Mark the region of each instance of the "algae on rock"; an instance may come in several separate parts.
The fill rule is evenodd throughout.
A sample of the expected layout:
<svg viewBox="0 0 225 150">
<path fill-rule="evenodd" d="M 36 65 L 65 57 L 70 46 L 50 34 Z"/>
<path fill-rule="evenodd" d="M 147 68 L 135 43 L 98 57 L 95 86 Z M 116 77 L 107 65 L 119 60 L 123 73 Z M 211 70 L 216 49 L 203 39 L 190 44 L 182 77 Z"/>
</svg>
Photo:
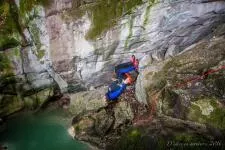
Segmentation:
<svg viewBox="0 0 225 150">
<path fill-rule="evenodd" d="M 13 6 L 5 0 L 0 3 L 0 51 L 17 46 L 21 43 L 21 39 L 17 24 L 14 19 L 15 16 L 12 15 L 14 15 L 12 12 Z"/>
</svg>

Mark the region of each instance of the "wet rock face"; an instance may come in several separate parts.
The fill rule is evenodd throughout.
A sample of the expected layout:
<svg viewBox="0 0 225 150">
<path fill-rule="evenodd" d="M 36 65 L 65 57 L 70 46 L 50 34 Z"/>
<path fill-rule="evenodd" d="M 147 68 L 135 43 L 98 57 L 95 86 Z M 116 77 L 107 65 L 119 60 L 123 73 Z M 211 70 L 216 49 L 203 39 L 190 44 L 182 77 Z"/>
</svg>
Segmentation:
<svg viewBox="0 0 225 150">
<path fill-rule="evenodd" d="M 37 58 L 33 53 L 31 47 L 28 47 L 20 49 L 20 46 L 15 48 L 6 50 L 0 53 L 1 57 L 0 82 L 0 105 L 1 109 L 0 110 L 0 116 L 6 116 L 25 108 L 26 109 L 34 109 L 40 106 L 53 95 L 53 90 L 57 87 L 53 80 L 49 75 L 49 74 L 45 69 L 40 63 Z"/>
<path fill-rule="evenodd" d="M 18 8 L 18 12 L 21 16 L 18 20 L 21 25 L 25 26 L 24 30 L 19 32 L 15 39 L 20 42 L 25 42 L 31 50 L 28 58 L 27 53 L 23 53 L 20 57 L 24 58 L 24 63 L 33 63 L 34 69 L 28 65 L 24 66 L 25 71 L 38 73 L 36 77 L 40 82 L 40 84 L 51 84 L 48 78 L 48 74 L 58 84 L 61 91 L 68 91 L 67 87 L 74 87 L 79 91 L 91 86 L 96 87 L 109 83 L 111 79 L 114 66 L 122 62 L 128 61 L 129 57 L 134 54 L 140 59 L 146 56 L 151 57 L 151 61 L 163 59 L 175 55 L 190 45 L 208 36 L 215 27 L 224 22 L 224 12 L 225 4 L 222 0 L 213 2 L 209 1 L 140 1 L 142 0 L 124 2 L 120 1 L 101 1 L 103 2 L 89 1 L 55 0 L 43 7 L 31 0 L 31 9 L 20 1 L 15 1 Z M 34 85 L 39 84 L 39 82 L 35 82 Z M 21 72 L 22 68 L 17 69 Z"/>
<path fill-rule="evenodd" d="M 10 25 L 5 24 L 5 28 L 1 30 L 2 39 L 9 39 L 0 42 L 0 47 L 1 53 L 7 54 L 11 63 L 10 74 L 7 73 L 7 82 L 1 83 L 0 85 L 4 92 L 0 93 L 2 102 L 5 97 L 10 97 L 16 92 L 26 96 L 30 96 L 37 92 L 51 88 L 52 84 L 56 84 L 62 92 L 70 91 L 73 92 L 89 89 L 89 87 L 96 87 L 109 83 L 113 74 L 114 66 L 122 62 L 128 61 L 131 54 L 135 54 L 140 59 L 147 55 L 151 59 L 149 62 L 157 60 L 161 60 L 175 55 L 190 45 L 204 38 L 210 37 L 213 29 L 224 22 L 225 1 L 169 1 L 165 0 L 156 2 L 143 1 L 139 0 L 121 2 L 123 1 L 103 1 L 99 2 L 86 0 L 82 1 L 63 0 L 54 0 L 47 6 L 32 0 L 26 7 L 22 0 L 17 0 L 15 4 L 9 5 L 4 0 L 4 5 L 0 5 L 2 14 L 0 18 L 7 18 L 6 20 Z M 20 107 L 12 107 L 13 112 L 20 109 L 24 102 L 21 101 L 15 105 Z M 10 76 L 10 82 L 16 74 L 16 83 L 8 83 L 8 76 Z M 2 88 L 7 83 L 7 87 Z M 17 95 L 15 99 L 20 99 Z M 149 63 L 143 63 L 144 66 Z M 4 75 L 6 71 L 2 71 Z"/>
<path fill-rule="evenodd" d="M 49 58 L 55 71 L 59 73 L 64 80 L 69 83 L 75 82 L 87 86 L 99 86 L 109 82 L 112 76 L 113 69 L 115 65 L 128 60 L 131 54 L 135 54 L 138 58 L 142 58 L 145 54 L 150 55 L 153 60 L 162 60 L 165 56 L 168 57 L 175 55 L 194 43 L 208 36 L 216 26 L 224 22 L 225 4 L 222 0 L 213 2 L 209 1 L 160 1 L 153 4 L 148 2 L 144 2 L 131 8 L 132 12 L 130 15 L 125 15 L 119 19 L 115 17 L 116 22 L 115 26 L 110 26 L 103 32 L 91 30 L 98 25 L 92 20 L 97 18 L 92 18 L 96 12 L 92 11 L 91 2 L 82 1 L 78 6 L 71 1 L 57 1 L 55 0 L 50 7 L 45 9 L 46 15 L 44 23 L 47 29 L 47 36 L 49 39 L 49 47 L 45 50 L 49 52 Z M 88 36 L 90 32 L 96 33 L 95 37 L 91 39 Z M 111 10 L 111 1 L 109 1 L 110 5 L 105 4 L 104 6 Z M 96 7 L 102 4 L 95 3 Z M 77 7 L 81 4 L 84 8 Z M 76 8 L 78 11 L 71 11 Z M 40 38 L 43 37 L 41 32 Z M 108 20 L 100 20 L 103 22 Z"/>
</svg>

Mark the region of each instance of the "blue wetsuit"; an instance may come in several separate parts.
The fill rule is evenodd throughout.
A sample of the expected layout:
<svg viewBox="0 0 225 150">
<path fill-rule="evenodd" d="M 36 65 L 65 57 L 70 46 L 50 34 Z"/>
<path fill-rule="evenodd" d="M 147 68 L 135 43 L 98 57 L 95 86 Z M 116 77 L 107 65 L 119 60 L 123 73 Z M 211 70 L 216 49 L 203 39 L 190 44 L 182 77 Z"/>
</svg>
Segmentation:
<svg viewBox="0 0 225 150">
<path fill-rule="evenodd" d="M 123 63 L 116 66 L 115 67 L 115 72 L 116 74 L 118 70 L 132 66 L 133 66 L 133 63 L 129 62 L 125 63 Z"/>
<path fill-rule="evenodd" d="M 126 84 L 124 83 L 123 82 L 119 88 L 116 89 L 118 90 L 112 91 L 108 91 L 106 94 L 106 96 L 109 101 L 113 101 L 117 100 L 118 97 L 123 93 L 126 88 Z"/>
<path fill-rule="evenodd" d="M 125 68 L 121 68 L 117 70 L 116 75 L 117 73 L 117 78 L 120 79 L 124 78 L 123 77 L 123 74 L 128 73 L 135 70 L 135 67 L 133 66 L 129 66 Z"/>
</svg>

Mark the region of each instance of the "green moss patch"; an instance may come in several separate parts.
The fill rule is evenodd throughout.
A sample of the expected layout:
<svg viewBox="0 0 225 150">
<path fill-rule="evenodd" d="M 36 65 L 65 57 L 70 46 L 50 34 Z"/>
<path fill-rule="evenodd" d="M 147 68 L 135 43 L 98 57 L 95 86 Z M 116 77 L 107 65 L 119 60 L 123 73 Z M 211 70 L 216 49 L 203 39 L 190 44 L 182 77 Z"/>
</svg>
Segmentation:
<svg viewBox="0 0 225 150">
<path fill-rule="evenodd" d="M 51 1 L 49 0 L 20 0 L 20 11 L 22 16 L 26 15 L 25 14 L 30 12 L 35 6 L 40 5 L 46 7 L 50 5 L 51 3 Z"/>
<path fill-rule="evenodd" d="M 22 109 L 23 108 L 23 104 L 20 98 L 16 95 L 4 95 L 1 101 L 3 102 L 0 105 L 0 116 L 6 116 L 11 114 Z"/>
<path fill-rule="evenodd" d="M 14 52 L 14 56 L 19 57 L 20 57 L 20 48 L 16 47 L 18 48 L 14 48 L 13 50 Z"/>
<path fill-rule="evenodd" d="M 14 47 L 18 45 L 19 45 L 21 39 L 20 36 L 18 29 L 17 23 L 15 22 L 13 13 L 12 12 L 13 8 L 12 8 L 13 6 L 6 1 L 2 1 L 0 4 L 0 51 L 5 49 Z"/>
<path fill-rule="evenodd" d="M 26 109 L 33 110 L 36 108 L 37 108 L 37 106 L 36 97 L 34 96 L 30 96 L 28 97 L 24 97 L 23 102 L 24 102 L 24 106 Z"/>
<path fill-rule="evenodd" d="M 128 134 L 129 139 L 130 138 L 134 138 L 139 137 L 141 136 L 141 132 L 137 129 L 135 129 L 131 130 Z"/>
<path fill-rule="evenodd" d="M 36 24 L 31 24 L 30 26 L 30 30 L 32 34 L 32 38 L 34 43 L 36 47 L 36 52 L 35 52 L 37 57 L 39 60 L 43 58 L 45 55 L 45 50 L 44 50 L 40 47 L 42 47 L 42 44 L 40 38 L 40 33 L 39 29 Z"/>
<path fill-rule="evenodd" d="M 128 44 L 133 34 L 132 30 L 133 28 L 133 22 L 134 16 L 132 15 L 130 16 L 129 25 L 129 34 L 125 42 L 125 48 L 128 48 Z"/>
<path fill-rule="evenodd" d="M 17 81 L 15 75 L 14 77 L 14 72 L 12 67 L 11 64 L 10 60 L 7 55 L 7 54 L 3 53 L 5 52 L 0 52 L 0 93 L 5 94 L 11 94 L 16 95 L 16 85 Z"/>
<path fill-rule="evenodd" d="M 39 60 L 45 56 L 45 50 L 38 50 L 38 52 L 37 56 Z"/>
<path fill-rule="evenodd" d="M 7 55 L 3 52 L 0 52 L 0 78 L 5 78 L 10 76 L 14 76 L 14 75 L 11 64 L 10 60 Z"/>
<path fill-rule="evenodd" d="M 144 22 L 143 26 L 145 27 L 149 22 L 149 14 L 152 6 L 158 2 L 158 0 L 148 0 L 149 5 L 147 6 L 144 18 Z"/>
<path fill-rule="evenodd" d="M 138 5 L 142 4 L 142 0 L 131 0 L 127 1 L 115 0 L 110 0 L 104 1 L 106 0 L 101 0 L 97 2 L 96 3 L 96 4 L 88 8 L 88 12 L 90 12 L 90 16 L 92 20 L 92 23 L 91 28 L 88 32 L 86 36 L 87 39 L 93 40 L 95 39 L 106 31 L 110 28 L 117 24 L 118 19 L 123 15 L 132 12 L 132 8 L 133 8 Z"/>
<path fill-rule="evenodd" d="M 129 129 L 127 133 L 123 135 L 119 141 L 116 145 L 117 145 L 117 148 L 114 149 L 129 150 L 134 149 L 138 149 L 138 147 L 140 147 L 141 140 L 142 134 L 140 130 L 135 128 L 131 129 Z"/>
<path fill-rule="evenodd" d="M 218 65 L 218 63 L 224 59 L 225 55 L 225 50 L 224 45 L 225 39 L 220 39 L 222 40 L 215 40 L 211 41 L 211 46 L 209 46 L 207 42 L 202 42 L 198 44 L 193 48 L 186 52 L 174 58 L 167 61 L 161 70 L 161 71 L 157 72 L 153 77 L 153 81 L 154 81 L 150 87 L 155 87 L 156 90 L 160 90 L 161 87 L 166 83 L 171 86 L 174 87 L 178 84 L 186 83 L 187 80 L 193 78 L 202 76 L 203 73 L 213 67 Z M 203 81 L 209 82 L 207 83 L 212 82 L 210 84 L 214 87 L 218 87 L 219 93 L 223 93 L 225 88 L 223 85 L 218 83 L 223 83 L 224 78 L 214 77 L 219 75 L 215 75 L 211 76 L 212 80 L 212 81 L 207 80 L 207 79 Z M 224 74 L 224 71 L 219 74 Z M 194 53 L 195 55 L 192 54 Z"/>
<path fill-rule="evenodd" d="M 71 19 L 77 19 L 81 17 L 85 14 L 88 14 L 89 18 L 91 18 L 91 26 L 85 37 L 88 40 L 94 40 L 99 37 L 111 28 L 115 26 L 121 18 L 123 16 L 132 13 L 133 9 L 139 5 L 143 4 L 143 0 L 98 0 L 96 1 L 91 3 L 85 4 L 79 1 L 73 1 L 73 9 L 67 11 L 62 14 L 62 18 L 66 20 Z M 149 7 L 147 12 L 146 13 L 145 25 L 148 21 L 148 16 L 150 9 L 158 0 L 149 0 L 148 3 Z M 126 43 L 129 43 L 128 42 L 132 35 L 133 22 L 133 18 L 131 18 L 129 22 L 129 35 Z M 125 44 L 126 45 L 128 46 L 128 44 Z"/>
<path fill-rule="evenodd" d="M 225 110 L 223 106 L 220 106 L 219 102 L 215 99 L 214 98 L 210 99 L 209 98 L 205 98 L 197 101 L 191 104 L 191 107 L 189 108 L 188 119 L 198 122 L 208 124 L 217 128 L 224 129 L 225 129 L 225 117 L 224 119 L 225 114 Z M 214 109 L 211 109 L 212 108 Z"/>
<path fill-rule="evenodd" d="M 1 74 L 6 73 L 11 69 L 10 61 L 8 57 L 2 52 L 0 52 L 0 68 Z"/>
</svg>

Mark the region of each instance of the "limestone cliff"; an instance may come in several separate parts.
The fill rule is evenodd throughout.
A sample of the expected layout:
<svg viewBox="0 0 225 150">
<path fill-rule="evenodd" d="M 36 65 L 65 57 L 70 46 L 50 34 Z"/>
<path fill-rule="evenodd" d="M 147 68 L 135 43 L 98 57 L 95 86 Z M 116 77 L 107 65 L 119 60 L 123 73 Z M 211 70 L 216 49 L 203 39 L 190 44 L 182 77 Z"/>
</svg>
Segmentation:
<svg viewBox="0 0 225 150">
<path fill-rule="evenodd" d="M 45 21 L 47 32 L 48 46 L 45 50 L 49 53 L 49 58 L 55 71 L 60 74 L 63 79 L 68 83 L 71 88 L 80 87 L 77 85 L 82 85 L 87 88 L 91 86 L 97 87 L 105 84 L 111 79 L 114 66 L 124 61 L 127 61 L 131 54 L 135 54 L 139 58 L 143 58 L 146 54 L 154 60 L 161 60 L 167 57 L 178 53 L 192 44 L 208 36 L 215 27 L 224 22 L 224 18 L 225 5 L 223 1 L 210 2 L 192 1 L 136 1 L 134 2 L 130 1 L 122 3 L 121 1 L 100 1 L 87 3 L 86 1 L 79 5 L 75 5 L 73 1 L 55 1 L 45 12 Z M 43 37 L 40 33 L 40 39 L 46 39 Z"/>
<path fill-rule="evenodd" d="M 112 108 L 105 109 L 105 102 L 95 102 L 104 97 L 98 94 L 94 89 L 109 83 L 113 75 L 114 65 L 127 61 L 133 53 L 141 60 L 140 73 L 136 86 L 136 96 L 138 101 L 148 104 L 151 109 L 152 94 L 156 91 L 160 91 L 165 85 L 169 86 L 190 76 L 198 76 L 208 69 L 222 65 L 224 60 L 224 46 L 225 2 L 221 0 L 131 0 L 127 1 L 79 0 L 2 0 L 0 4 L 0 106 L 0 116 L 6 116 L 24 108 L 34 109 L 41 105 L 52 96 L 56 90 L 72 93 L 92 89 L 92 92 L 82 92 L 71 97 L 74 101 L 71 106 L 71 113 L 77 116 L 74 122 L 74 128 L 76 128 L 81 139 L 91 142 L 82 131 L 87 131 L 87 135 L 91 134 L 99 142 L 95 144 L 105 147 L 105 143 L 101 144 L 101 139 L 104 135 L 118 133 L 113 140 L 118 139 L 123 129 L 132 124 L 135 117 L 135 108 L 123 101 Z M 223 86 L 217 83 L 223 83 L 223 79 L 218 73 L 218 79 L 210 76 L 206 80 L 196 83 L 195 87 L 188 89 L 164 89 L 159 97 L 159 103 L 157 111 L 163 119 L 154 121 L 155 125 L 162 125 L 159 121 L 170 127 L 166 120 L 177 122 L 184 131 L 183 126 L 188 125 L 193 126 L 190 133 L 197 134 L 194 128 L 201 128 L 201 134 L 207 134 L 213 137 L 208 131 L 204 125 L 195 126 L 187 121 L 194 121 L 205 124 L 209 122 L 210 127 L 224 129 L 219 124 L 222 118 L 218 114 L 223 114 L 221 101 L 224 99 Z M 127 135 L 135 139 L 141 135 L 138 129 L 127 131 Z M 93 134 L 90 129 L 98 125 Z M 76 110 L 77 103 L 83 106 Z M 122 113 L 127 105 L 127 113 Z M 83 116 L 78 114 L 83 112 L 88 111 Z M 98 99 L 91 100 L 92 95 Z M 160 135 L 167 134 L 168 129 Z M 112 140 L 110 136 L 105 142 Z M 89 107 L 89 102 L 95 106 Z M 214 93 L 206 93 L 207 90 Z M 94 111 L 94 117 L 90 116 Z M 162 128 L 157 128 L 157 132 Z M 223 75 L 224 71 L 219 73 Z M 143 108 L 140 103 L 140 109 Z M 120 119 L 121 114 L 123 119 Z"/>
<path fill-rule="evenodd" d="M 225 80 L 224 76 L 225 72 L 225 48 L 224 26 L 220 26 L 216 31 L 219 31 L 219 37 L 218 32 L 214 32 L 215 37 L 205 40 L 203 40 L 192 45 L 176 56 L 162 61 L 155 61 L 142 69 L 137 82 L 135 91 L 137 100 L 134 95 L 130 92 L 130 88 L 125 92 L 117 103 L 105 105 L 101 96 L 95 96 L 99 100 L 90 99 L 96 91 L 85 93 L 84 100 L 79 94 L 75 94 L 76 98 L 72 97 L 73 105 L 73 113 L 75 117 L 73 121 L 74 136 L 80 140 L 86 141 L 101 148 L 108 149 L 163 149 L 176 148 L 176 143 L 211 143 L 215 140 L 219 143 L 215 147 L 223 149 L 224 147 L 223 143 L 225 132 L 224 119 L 225 111 L 224 113 Z M 136 101 L 146 103 L 148 108 L 142 106 Z M 207 146 L 199 146 L 199 149 L 203 149 Z M 74 109 L 78 107 L 82 109 Z M 187 145 L 188 149 L 191 146 Z"/>
</svg>

